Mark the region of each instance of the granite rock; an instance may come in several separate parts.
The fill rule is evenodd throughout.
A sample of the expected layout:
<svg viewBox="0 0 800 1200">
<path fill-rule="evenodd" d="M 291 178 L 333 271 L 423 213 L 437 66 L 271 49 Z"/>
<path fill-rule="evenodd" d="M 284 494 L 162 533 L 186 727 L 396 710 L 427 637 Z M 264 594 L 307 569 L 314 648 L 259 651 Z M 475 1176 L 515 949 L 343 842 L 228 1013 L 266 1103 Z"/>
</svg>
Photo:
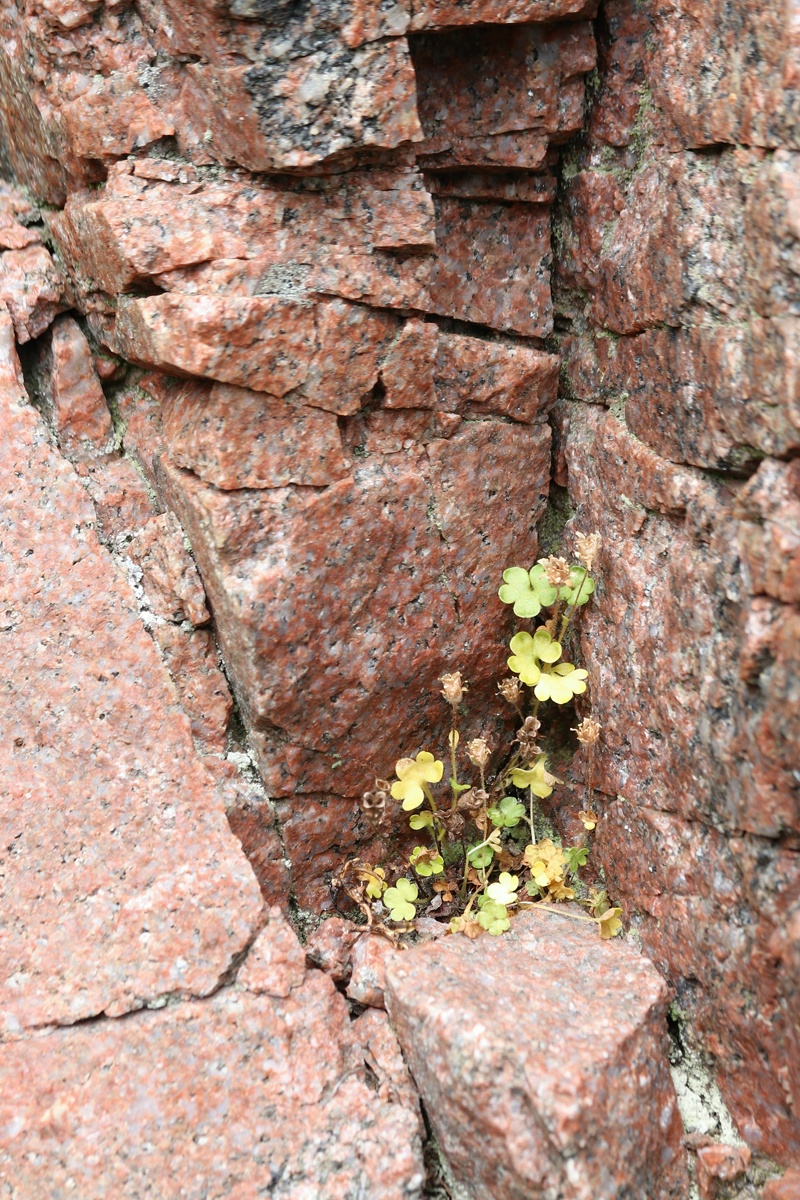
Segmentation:
<svg viewBox="0 0 800 1200">
<path fill-rule="evenodd" d="M 769 147 L 784 144 L 798 149 L 800 136 L 800 112 L 797 83 L 798 31 L 793 3 L 772 4 L 765 0 L 739 8 L 726 5 L 723 0 L 656 0 L 652 6 L 654 35 L 646 73 L 656 100 L 666 114 L 673 143 L 690 147 L 741 143 Z"/>
<path fill-rule="evenodd" d="M 505 718 L 491 696 L 504 660 L 502 612 L 479 601 L 524 544 L 536 550 L 532 527 L 542 509 L 549 458 L 549 430 L 542 426 L 513 426 L 493 420 L 477 420 L 423 446 L 354 458 L 350 477 L 321 490 L 289 488 L 221 492 L 161 457 L 159 467 L 162 494 L 188 531 L 215 614 L 222 651 L 255 747 L 268 792 L 280 800 L 286 845 L 308 904 L 331 906 L 324 878 L 361 837 L 354 802 L 375 775 L 391 773 L 391 763 L 417 743 L 434 744 L 448 717 L 435 680 L 457 664 L 476 690 L 469 725 L 496 738 Z M 386 729 L 403 727 L 402 743 L 387 743 Z M 472 614 L 468 628 L 458 614 Z"/>
<path fill-rule="evenodd" d="M 166 995 L 201 995 L 212 992 L 257 928 L 262 904 L 256 881 L 226 825 L 223 809 L 193 747 L 187 722 L 157 651 L 138 618 L 134 596 L 95 536 L 93 508 L 72 467 L 51 449 L 43 422 L 27 402 L 14 353 L 10 318 L 3 323 L 2 403 L 3 550 L 1 568 L 5 619 L 3 737 L 3 844 L 0 1027 L 9 1038 L 33 1027 L 74 1022 L 103 1012 L 120 1015 Z"/>
<path fill-rule="evenodd" d="M 769 1180 L 765 1185 L 761 1194 L 763 1200 L 797 1200 L 800 1195 L 800 1170 L 792 1168 L 785 1173 L 782 1177 Z"/>
<path fill-rule="evenodd" d="M 24 343 L 36 338 L 45 331 L 59 312 L 65 307 L 63 281 L 50 253 L 42 244 L 32 244 L 17 250 L 8 250 L 0 255 L 0 301 L 8 311 L 13 321 L 17 342 Z"/>
<path fill-rule="evenodd" d="M 114 433 L 111 416 L 86 337 L 77 322 L 71 316 L 59 316 L 53 324 L 48 349 L 42 354 L 39 375 L 42 408 L 54 431 L 59 448 L 73 463 L 103 459 L 114 450 Z"/>
<path fill-rule="evenodd" d="M 581 619 L 581 646 L 590 670 L 592 705 L 604 727 L 604 752 L 597 786 L 610 795 L 645 795 L 650 806 L 706 821 L 732 832 L 744 830 L 767 837 L 800 828 L 800 810 L 789 763 L 797 713 L 791 679 L 798 663 L 792 641 L 797 611 L 767 597 L 750 597 L 738 550 L 739 523 L 734 515 L 737 485 L 668 463 L 626 429 L 614 415 L 573 404 L 567 450 L 570 492 L 578 500 L 573 528 L 600 529 L 604 542 L 601 560 L 602 598 Z M 669 645 L 669 670 L 664 671 L 662 647 Z"/>
<path fill-rule="evenodd" d="M 636 1192 L 653 1199 L 688 1196 L 688 1182 L 681 1142 L 681 1124 L 667 1064 L 663 1017 L 667 991 L 654 968 L 628 944 L 602 942 L 596 931 L 558 915 L 532 913 L 518 916 L 505 936 L 472 940 L 456 935 L 393 956 L 387 964 L 387 1008 L 438 1139 L 458 1183 L 479 1200 L 526 1200 L 557 1193 L 578 1200 Z M 488 1142 L 492 1153 L 475 1153 Z"/>
<path fill-rule="evenodd" d="M 762 592 L 781 591 L 780 574 L 766 566 L 772 538 L 781 546 L 780 490 L 770 510 L 758 485 L 710 480 L 700 472 L 667 463 L 634 437 L 613 415 L 573 404 L 567 446 L 570 493 L 577 499 L 574 528 L 599 528 L 604 539 L 597 604 L 581 618 L 581 651 L 590 675 L 592 713 L 602 724 L 602 753 L 595 759 L 594 784 L 604 816 L 598 826 L 598 851 L 612 895 L 618 895 L 649 956 L 673 984 L 691 1036 L 714 1057 L 723 1095 L 749 1147 L 791 1161 L 798 1152 L 793 1090 L 800 1046 L 794 1026 L 796 930 L 791 921 L 800 884 L 794 840 L 800 818 L 792 765 L 797 738 L 798 610 Z M 738 549 L 752 544 L 752 571 Z M 768 945 L 776 947 L 772 967 L 763 967 Z M 764 511 L 762 540 L 751 532 Z M 764 481 L 776 470 L 765 463 Z"/>
<path fill-rule="evenodd" d="M 386 938 L 376 935 L 362 935 L 354 944 L 351 957 L 352 968 L 346 991 L 351 1000 L 372 1008 L 381 1009 L 385 1008 L 386 971 L 388 959 L 396 952 L 392 944 Z"/>
<path fill-rule="evenodd" d="M 286 858 L 277 826 L 274 808 L 260 785 L 244 777 L 233 760 L 209 754 L 204 757 L 203 765 L 214 779 L 217 792 L 223 803 L 230 828 L 242 847 L 267 903 L 280 906 L 284 911 L 288 911 L 290 890 L 289 863 Z M 254 774 L 249 758 L 245 756 L 251 775 Z"/>
<path fill-rule="evenodd" d="M 196 566 L 185 545 L 182 530 L 174 514 L 168 512 L 151 518 L 130 542 L 125 552 L 142 571 L 142 583 L 152 610 L 164 620 L 176 622 L 187 620 L 194 626 L 205 625 L 210 619 L 205 600 L 205 594 Z"/>
<path fill-rule="evenodd" d="M 226 748 L 228 731 L 233 708 L 233 700 L 224 673 L 220 667 L 217 648 L 212 632 L 208 629 L 190 629 L 168 623 L 153 625 L 152 634 L 178 693 L 181 705 L 189 720 L 191 732 L 197 746 L 204 752 L 223 752 Z"/>
<path fill-rule="evenodd" d="M 0 1076 L 14 1085 L 0 1088 L 0 1164 L 19 1192 L 30 1197 L 73 1190 L 86 1200 L 150 1195 L 244 1199 L 267 1185 L 275 1198 L 338 1200 L 356 1194 L 406 1200 L 421 1197 L 423 1178 L 419 1116 L 403 1096 L 376 1095 L 368 1085 L 364 1048 L 348 1016 L 346 1003 L 323 973 L 311 971 L 302 982 L 302 965 L 284 954 L 288 993 L 280 998 L 263 989 L 260 962 L 279 957 L 294 934 L 272 918 L 242 971 L 242 982 L 201 1002 L 191 1001 L 117 1020 L 61 1031 L 0 1049 Z"/>
<path fill-rule="evenodd" d="M 732 1183 L 746 1173 L 752 1157 L 748 1148 L 721 1144 L 699 1147 L 697 1154 L 697 1165 L 698 1187 L 701 1200 L 714 1200 L 720 1193 L 719 1184 Z"/>
</svg>

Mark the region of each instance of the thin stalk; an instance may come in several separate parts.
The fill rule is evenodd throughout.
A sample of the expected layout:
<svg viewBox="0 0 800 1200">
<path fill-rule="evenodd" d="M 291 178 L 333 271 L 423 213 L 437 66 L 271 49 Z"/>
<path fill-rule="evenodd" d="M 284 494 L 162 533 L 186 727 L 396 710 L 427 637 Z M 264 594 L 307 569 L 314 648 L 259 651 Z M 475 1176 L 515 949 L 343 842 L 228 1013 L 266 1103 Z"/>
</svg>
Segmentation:
<svg viewBox="0 0 800 1200">
<path fill-rule="evenodd" d="M 534 822 L 534 797 L 533 788 L 529 787 L 529 822 L 530 824 L 532 841 L 535 846 L 536 843 L 536 836 Z"/>
<path fill-rule="evenodd" d="M 559 641 L 562 641 L 570 622 L 579 602 L 583 588 L 589 576 L 588 568 L 583 567 L 583 577 L 576 593 L 575 600 L 563 617 Z"/>
</svg>

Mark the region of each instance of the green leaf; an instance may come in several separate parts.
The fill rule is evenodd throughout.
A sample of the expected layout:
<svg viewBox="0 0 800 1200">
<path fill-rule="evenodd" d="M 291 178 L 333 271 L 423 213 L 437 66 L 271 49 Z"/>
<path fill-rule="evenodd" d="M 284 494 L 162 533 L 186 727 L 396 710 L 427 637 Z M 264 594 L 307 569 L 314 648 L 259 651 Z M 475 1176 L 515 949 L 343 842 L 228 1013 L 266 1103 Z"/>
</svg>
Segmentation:
<svg viewBox="0 0 800 1200">
<path fill-rule="evenodd" d="M 579 595 L 577 606 L 581 607 L 588 602 L 595 589 L 595 583 L 582 566 L 572 566 L 570 573 L 570 585 L 561 588 L 559 594 L 560 598 L 567 601 L 569 606 L 574 606 Z"/>
<path fill-rule="evenodd" d="M 512 828 L 518 825 L 520 821 L 525 815 L 525 807 L 514 797 L 506 796 L 500 801 L 499 805 L 488 810 L 488 815 L 493 824 L 499 828 Z"/>
<path fill-rule="evenodd" d="M 484 869 L 490 865 L 494 856 L 494 852 L 491 846 L 484 846 L 480 844 L 467 852 L 467 857 L 470 864 L 478 869 Z"/>
<path fill-rule="evenodd" d="M 419 830 L 432 827 L 434 822 L 433 814 L 428 811 L 420 813 L 415 813 L 409 819 L 409 825 L 412 830 Z"/>
<path fill-rule="evenodd" d="M 472 785 L 465 783 L 458 783 L 451 777 L 449 780 L 450 788 L 457 794 L 459 794 L 470 789 Z"/>
<path fill-rule="evenodd" d="M 389 909 L 391 921 L 403 921 L 412 920 L 416 914 L 414 903 L 418 896 L 418 889 L 416 884 L 406 878 L 399 878 L 394 887 L 387 888 L 383 896 L 383 902 Z"/>
<path fill-rule="evenodd" d="M 410 857 L 410 862 L 417 874 L 423 878 L 444 872 L 444 861 L 440 854 L 430 857 L 431 852 L 424 847 L 416 846 Z"/>
<path fill-rule="evenodd" d="M 572 873 L 576 873 L 578 869 L 586 864 L 589 853 L 589 847 L 571 847 L 562 849 L 569 869 Z"/>
<path fill-rule="evenodd" d="M 542 609 L 556 603 L 557 591 L 548 582 L 543 568 L 537 564 L 528 571 L 520 567 L 510 567 L 503 572 L 504 583 L 499 590 L 498 594 L 503 603 L 512 604 L 515 615 L 524 618 L 532 618 L 538 616 Z"/>
<path fill-rule="evenodd" d="M 506 906 L 486 897 L 477 916 L 477 920 L 481 927 L 493 936 L 497 936 L 508 930 L 510 923 Z"/>
</svg>

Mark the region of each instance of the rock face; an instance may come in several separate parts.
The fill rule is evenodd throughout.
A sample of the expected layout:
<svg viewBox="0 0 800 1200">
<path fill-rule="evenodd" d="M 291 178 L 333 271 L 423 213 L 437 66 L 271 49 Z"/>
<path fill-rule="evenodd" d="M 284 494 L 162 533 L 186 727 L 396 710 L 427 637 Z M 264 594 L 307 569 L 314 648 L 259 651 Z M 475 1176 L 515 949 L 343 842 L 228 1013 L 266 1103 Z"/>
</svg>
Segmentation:
<svg viewBox="0 0 800 1200">
<path fill-rule="evenodd" d="M 0 1047 L 0 1170 L 26 1198 L 74 1192 L 87 1200 L 116 1196 L 247 1197 L 263 1190 L 286 1199 L 312 1195 L 331 1200 L 357 1194 L 389 1200 L 413 1200 L 421 1196 L 423 1179 L 419 1115 L 399 1072 L 403 1066 L 387 1032 L 350 1022 L 345 1001 L 324 973 L 305 970 L 304 957 L 293 931 L 274 914 L 255 943 L 238 981 L 204 1001 L 189 1001 L 119 1021 L 104 1021 Z M 366 1085 L 367 1063 L 389 1074 L 380 1097 Z M 391 1071 L 400 1086 L 390 1087 Z"/>
<path fill-rule="evenodd" d="M 666 988 L 651 964 L 628 945 L 603 943 L 592 929 L 557 915 L 532 913 L 516 918 L 509 933 L 495 939 L 446 938 L 386 959 L 386 1004 L 433 1125 L 456 1178 L 476 1200 L 532 1200 L 557 1194 L 580 1200 L 645 1195 L 654 1200 L 687 1196 L 688 1182 L 681 1143 L 682 1129 L 664 1053 Z"/>
<path fill-rule="evenodd" d="M 613 1 L 607 3 L 598 88 L 586 143 L 574 156 L 559 213 L 554 307 L 564 332 L 564 398 L 559 403 L 559 482 L 569 488 L 574 527 L 602 530 L 602 594 L 583 624 L 581 645 L 590 677 L 593 711 L 604 727 L 593 767 L 578 758 L 578 775 L 595 783 L 601 862 L 647 952 L 674 988 L 686 1039 L 713 1055 L 723 1096 L 748 1147 L 790 1162 L 800 1161 L 796 1082 L 800 1072 L 797 989 L 800 807 L 796 770 L 800 728 L 796 454 L 800 432 L 796 370 L 799 304 L 797 33 L 792 7 Z"/>
<path fill-rule="evenodd" d="M 174 0 L 136 7 L 10 5 L 2 17 L 7 78 L 17 80 L 36 62 L 29 102 L 6 114 L 9 162 L 40 199 L 54 203 L 47 225 L 92 346 L 140 368 L 114 390 L 117 439 L 188 533 L 212 608 L 217 636 L 266 788 L 277 803 L 297 901 L 317 909 L 331 906 L 330 874 L 349 850 L 369 844 L 354 801 L 400 756 L 434 743 L 448 723 L 436 679 L 459 668 L 472 683 L 470 729 L 500 743 L 507 718 L 493 690 L 505 656 L 506 614 L 483 600 L 510 561 L 537 553 L 536 531 L 549 491 L 551 409 L 556 397 L 558 359 L 538 340 L 552 332 L 549 211 L 559 145 L 581 127 L 584 77 L 596 61 L 590 4 L 546 3 L 523 25 L 516 5 L 487 5 L 466 21 L 496 23 L 487 35 L 438 5 L 371 12 L 359 5 L 278 18 L 265 5 L 214 5 L 200 23 L 191 6 Z M 201 742 L 219 751 L 226 723 L 202 638 L 159 627 L 155 633 Z M 110 513 L 107 536 L 128 536 L 136 523 Z M 151 554 L 139 564 L 161 596 Z M 220 708 L 207 730 L 202 711 L 208 703 Z M 453 98 L 445 112 L 435 97 L 443 87 Z M 164 153 L 163 138 L 175 138 L 178 155 Z M 60 167 L 36 165 L 46 152 Z"/>
<path fill-rule="evenodd" d="M 2 899 L 0 1032 L 11 1037 L 33 1027 L 73 1022 L 102 1013 L 122 1014 L 158 997 L 211 993 L 256 930 L 263 905 L 256 882 L 229 830 L 211 779 L 194 751 L 186 719 L 154 645 L 139 620 L 132 591 L 96 538 L 93 507 L 73 468 L 51 449 L 43 422 L 28 402 L 13 345 L 12 322 L 6 313 L 2 327 L 0 471 L 3 479 L 2 548 L 0 559 L 4 620 L 2 744 Z M 151 722 L 154 704 L 161 715 L 157 727 Z"/>
<path fill-rule="evenodd" d="M 749 1150 L 799 1165 L 800 815 L 797 780 L 800 569 L 800 183 L 800 44 L 793 0 L 405 0 L 290 3 L 264 0 L 8 0 L 0 5 L 0 165 L 18 184 L 0 183 L 3 529 L 7 787 L 1 999 L 7 1034 L 177 999 L 181 1004 L 128 1020 L 140 1059 L 116 1064 L 107 1095 L 125 1098 L 163 1065 L 160 1100 L 177 1114 L 157 1152 L 171 1160 L 186 1137 L 179 1040 L 208 1025 L 196 1059 L 248 1076 L 262 1022 L 280 1031 L 299 992 L 326 1013 L 320 1037 L 342 1045 L 341 1003 L 314 972 L 275 997 L 232 976 L 263 921 L 262 898 L 224 819 L 240 841 L 267 902 L 321 911 L 336 905 L 330 878 L 348 855 L 376 856 L 397 844 L 393 817 L 367 828 L 356 799 L 401 756 L 436 747 L 448 723 L 437 678 L 459 668 L 471 685 L 464 737 L 483 732 L 500 754 L 508 729 L 495 683 L 504 666 L 508 613 L 493 596 L 504 567 L 537 557 L 539 531 L 600 529 L 604 542 L 596 601 L 582 617 L 580 647 L 603 736 L 593 760 L 577 755 L 553 815 L 565 832 L 575 826 L 579 789 L 591 787 L 600 814 L 595 862 L 670 988 L 685 1044 L 706 1055 Z M 275 1157 L 274 1195 L 416 1194 L 416 1135 L 393 1099 L 408 1087 L 378 1009 L 361 1017 L 376 1094 L 369 1108 L 358 1079 L 331 1067 L 301 1155 L 302 1182 Z M 632 1191 L 681 1195 L 673 1126 L 649 1123 L 635 1145 L 578 1104 L 579 1132 L 569 1131 L 564 1098 L 529 1087 L 525 1097 L 562 1140 L 543 1155 L 556 1186 L 616 1195 L 616 1171 L 657 1145 Z M 98 1134 L 80 1092 L 123 1043 L 117 1025 L 101 1021 L 99 1031 L 47 1032 L 32 1080 L 56 1071 L 77 1108 L 47 1100 L 45 1131 L 64 1121 L 82 1195 L 102 1194 L 87 1150 Z M 261 1099 L 196 1148 L 221 1195 L 250 1195 L 250 1171 L 217 1181 L 215 1162 L 260 1146 Z M 488 1163 L 480 1189 L 542 1189 L 525 1135 Z M 63 1164 L 42 1135 L 7 1150 L 33 1196 Z M 365 939 L 355 964 L 342 943 L 337 983 L 376 1005 L 385 991 Z M 354 1148 L 337 1177 L 307 1148 L 357 1137 L 378 1129 L 364 1164 Z M 636 1046 L 655 1045 L 659 996 L 627 1013 Z M 605 1129 L 609 1147 L 575 1169 L 570 1139 Z M 570 1084 L 591 1091 L 592 1047 Z M 618 1032 L 596 1017 L 613 1063 Z M 660 1067 L 644 1067 L 648 1087 L 663 1098 Z M 394 1164 L 381 1147 L 394 1137 L 405 1155 Z M 6 1048 L 11 1079 L 24 1051 Z M 129 1187 L 147 1189 L 147 1163 Z"/>
</svg>

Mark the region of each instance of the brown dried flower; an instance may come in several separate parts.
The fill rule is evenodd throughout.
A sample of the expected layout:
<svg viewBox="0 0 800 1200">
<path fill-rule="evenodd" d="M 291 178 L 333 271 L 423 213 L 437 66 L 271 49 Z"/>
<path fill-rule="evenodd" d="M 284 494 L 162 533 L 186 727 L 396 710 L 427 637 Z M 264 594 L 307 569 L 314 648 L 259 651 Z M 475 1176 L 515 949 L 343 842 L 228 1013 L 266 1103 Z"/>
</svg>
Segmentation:
<svg viewBox="0 0 800 1200">
<path fill-rule="evenodd" d="M 481 737 L 477 737 L 468 742 L 466 746 L 467 755 L 472 763 L 480 769 L 485 769 L 491 758 L 491 751 L 485 738 Z"/>
<path fill-rule="evenodd" d="M 457 806 L 459 810 L 470 816 L 478 812 L 488 804 L 489 798 L 488 794 L 484 789 L 478 788 L 471 788 L 460 795 Z"/>
<path fill-rule="evenodd" d="M 439 816 L 447 832 L 448 837 L 453 841 L 459 841 L 463 835 L 466 823 L 465 818 L 460 811 L 451 811 L 441 810 Z"/>
<path fill-rule="evenodd" d="M 596 531 L 590 534 L 583 534 L 577 531 L 575 536 L 576 552 L 578 558 L 588 571 L 592 570 L 602 543 L 600 533 Z"/>
<path fill-rule="evenodd" d="M 516 677 L 508 677 L 498 682 L 498 691 L 508 703 L 517 708 L 520 706 L 524 697 L 524 691 L 522 686 Z"/>
<path fill-rule="evenodd" d="M 551 586 L 555 588 L 560 588 L 570 583 L 570 568 L 568 562 L 562 557 L 550 556 L 547 558 L 540 560 L 540 564 L 544 569 L 546 577 Z"/>
<path fill-rule="evenodd" d="M 455 672 L 444 674 L 440 679 L 444 686 L 440 694 L 441 694 L 448 704 L 455 708 L 461 703 L 464 693 L 467 689 L 467 685 L 463 682 L 460 670 Z"/>
<path fill-rule="evenodd" d="M 598 741 L 601 727 L 600 723 L 593 718 L 587 717 L 582 720 L 578 727 L 572 727 L 572 731 L 576 732 L 577 739 L 582 745 L 589 746 L 593 745 Z"/>
<path fill-rule="evenodd" d="M 516 741 L 518 742 L 523 759 L 529 761 L 541 753 L 536 740 L 540 727 L 540 721 L 532 716 L 528 716 L 518 731 Z"/>
</svg>

